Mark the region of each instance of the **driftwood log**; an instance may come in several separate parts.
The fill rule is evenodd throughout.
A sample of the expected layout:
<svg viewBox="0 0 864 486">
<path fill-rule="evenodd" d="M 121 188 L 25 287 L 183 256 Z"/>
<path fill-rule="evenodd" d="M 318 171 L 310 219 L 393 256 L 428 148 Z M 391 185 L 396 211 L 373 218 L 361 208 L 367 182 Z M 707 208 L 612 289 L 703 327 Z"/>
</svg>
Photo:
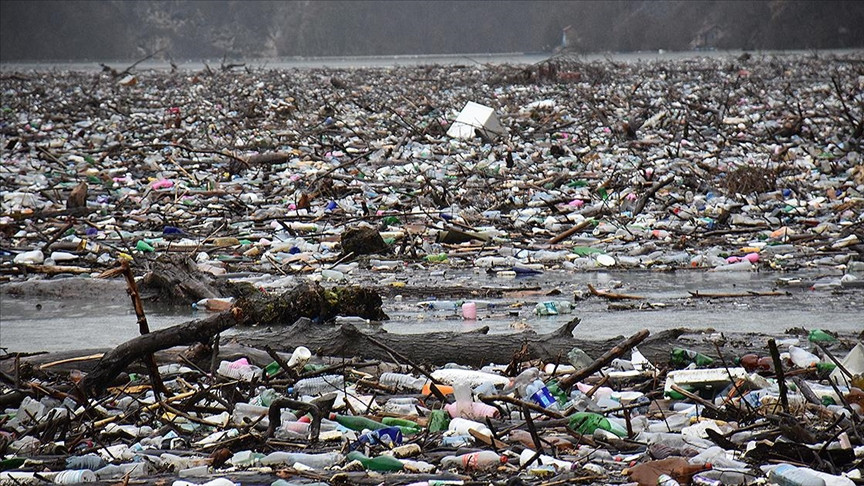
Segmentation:
<svg viewBox="0 0 864 486">
<path fill-rule="evenodd" d="M 268 345 L 280 351 L 289 351 L 302 344 L 317 354 L 326 356 L 356 357 L 394 362 L 394 357 L 382 347 L 372 343 L 367 336 L 381 343 L 416 362 L 429 365 L 441 365 L 452 362 L 464 365 L 481 366 L 491 362 L 504 364 L 510 362 L 515 353 L 525 350 L 522 355 L 524 360 L 539 359 L 566 362 L 566 355 L 574 347 L 579 347 L 589 355 L 599 357 L 619 343 L 622 338 L 615 338 L 607 340 L 584 340 L 574 338 L 572 334 L 580 319 L 574 319 L 553 332 L 541 335 L 531 331 L 509 334 L 488 334 L 489 328 L 485 327 L 465 333 L 439 332 L 406 335 L 389 333 L 383 330 L 366 334 L 349 323 L 337 327 L 317 325 L 308 319 L 302 319 L 287 327 L 271 327 L 244 332 L 233 337 L 234 342 L 253 347 Z M 651 350 L 645 355 L 650 359 L 655 358 L 665 362 L 668 358 L 669 346 L 684 330 L 667 330 L 647 338 L 639 348 L 644 353 L 643 346 Z"/>
<path fill-rule="evenodd" d="M 97 395 L 104 391 L 111 381 L 132 363 L 139 360 L 160 350 L 176 346 L 188 345 L 196 342 L 205 341 L 210 337 L 234 326 L 238 322 L 234 315 L 231 311 L 213 315 L 207 318 L 159 330 L 139 336 L 118 346 L 103 356 L 93 371 L 85 376 L 80 384 L 81 391 L 88 395 L 93 396 Z"/>
</svg>

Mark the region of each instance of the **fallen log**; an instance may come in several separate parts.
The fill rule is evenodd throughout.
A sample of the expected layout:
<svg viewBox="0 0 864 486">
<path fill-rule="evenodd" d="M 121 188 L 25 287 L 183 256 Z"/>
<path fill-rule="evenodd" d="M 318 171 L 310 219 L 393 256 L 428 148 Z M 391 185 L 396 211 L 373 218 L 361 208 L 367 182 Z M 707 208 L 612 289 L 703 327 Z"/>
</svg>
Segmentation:
<svg viewBox="0 0 864 486">
<path fill-rule="evenodd" d="M 367 334 L 350 324 L 335 327 L 318 325 L 307 319 L 300 319 L 291 326 L 263 328 L 232 336 L 233 342 L 259 348 L 268 345 L 280 351 L 290 351 L 301 344 L 321 356 L 360 357 L 366 359 L 394 360 L 393 356 L 380 346 L 371 345 L 368 336 L 416 362 L 429 365 L 441 365 L 451 362 L 467 365 L 480 366 L 493 362 L 506 363 L 510 361 L 514 353 L 526 346 L 525 360 L 541 359 L 553 361 L 565 356 L 575 346 L 592 356 L 601 356 L 621 341 L 622 337 L 605 340 L 586 340 L 574 338 L 572 334 L 580 320 L 576 318 L 551 333 L 538 334 L 533 331 L 509 334 L 488 334 L 489 328 L 485 327 L 467 333 L 438 332 L 404 335 L 392 334 L 382 330 Z M 649 359 L 668 360 L 669 342 L 675 340 L 685 330 L 666 330 L 651 336 L 642 344 L 657 344 L 651 348 L 656 350 L 645 355 Z"/>
<path fill-rule="evenodd" d="M 188 345 L 197 342 L 206 342 L 212 336 L 234 326 L 239 321 L 233 312 L 228 311 L 202 319 L 141 335 L 118 346 L 103 356 L 92 372 L 86 375 L 80 383 L 81 392 L 93 397 L 104 391 L 114 378 L 124 370 L 128 365 L 160 350 L 176 346 Z"/>
</svg>

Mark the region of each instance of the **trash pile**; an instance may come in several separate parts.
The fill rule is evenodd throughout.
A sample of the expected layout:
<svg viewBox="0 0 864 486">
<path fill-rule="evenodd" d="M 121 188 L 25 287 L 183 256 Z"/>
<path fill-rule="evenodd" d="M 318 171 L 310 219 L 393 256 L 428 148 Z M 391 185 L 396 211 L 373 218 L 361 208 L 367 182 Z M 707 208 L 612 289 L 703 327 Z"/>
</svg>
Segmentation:
<svg viewBox="0 0 864 486">
<path fill-rule="evenodd" d="M 90 274 L 111 266 L 119 257 L 143 265 L 155 255 L 186 251 L 213 274 L 265 273 L 262 285 L 303 273 L 332 283 L 351 279 L 363 254 L 385 254 L 389 257 L 360 261 L 361 269 L 392 269 L 399 261 L 479 267 L 505 278 L 549 268 L 570 270 L 703 268 L 716 271 L 791 270 L 808 267 L 849 270 L 811 284 L 822 291 L 859 285 L 864 183 L 864 162 L 860 157 L 862 80 L 853 56 L 746 56 L 618 63 L 556 58 L 536 66 L 437 66 L 358 69 L 230 70 L 193 72 L 100 72 L 5 73 L 0 81 L 3 94 L 0 118 L 3 263 L 4 278 L 29 274 Z M 344 239 L 357 228 L 375 228 L 381 237 L 349 246 Z"/>
<path fill-rule="evenodd" d="M 446 283 L 446 269 L 470 269 L 502 282 L 550 271 L 648 270 L 732 272 L 817 268 L 820 277 L 786 284 L 854 296 L 864 269 L 864 163 L 860 155 L 864 82 L 855 55 L 723 57 L 620 63 L 557 57 L 535 66 L 440 66 L 346 69 L 158 71 L 4 72 L 0 78 L 0 185 L 0 282 L 125 277 L 141 335 L 105 353 L 0 354 L 0 484 L 105 482 L 195 484 L 583 484 L 704 485 L 759 483 L 824 486 L 861 484 L 864 350 L 860 337 L 836 333 L 821 323 L 772 339 L 748 334 L 733 344 L 725 333 L 639 332 L 624 340 L 586 342 L 573 339 L 578 318 L 547 334 L 430 333 L 414 337 L 359 328 L 387 318 L 377 287 L 408 293 L 417 270 Z M 194 306 L 205 318 L 150 333 L 142 298 Z M 449 300 L 451 289 L 423 289 L 423 313 L 447 310 L 473 321 L 491 305 L 477 297 Z M 528 307 L 538 317 L 579 314 L 575 299 L 558 291 Z M 642 297 L 588 286 L 593 297 L 626 301 Z M 783 294 L 763 293 L 692 294 L 693 299 Z"/>
<path fill-rule="evenodd" d="M 451 364 L 427 371 L 399 355 L 404 364 L 357 360 L 324 360 L 302 345 L 289 353 L 248 352 L 244 357 L 218 360 L 218 354 L 180 359 L 158 367 L 159 387 L 143 372 L 122 373 L 103 394 L 84 398 L 80 367 L 97 364 L 93 356 L 40 363 L 21 357 L 13 377 L 4 359 L 2 402 L 0 484 L 72 484 L 95 481 L 225 485 L 232 484 L 567 484 L 710 485 L 770 482 L 783 485 L 854 485 L 862 481 L 864 398 L 864 346 L 859 342 L 839 360 L 834 354 L 852 344 L 815 329 L 807 339 L 769 340 L 767 357 L 750 354 L 732 358 L 727 351 L 710 356 L 688 349 L 672 348 L 666 363 L 651 363 L 635 346 L 648 332 L 626 339 L 596 359 L 577 347 L 555 362 L 530 361 L 472 367 Z M 204 371 L 209 362 L 216 372 Z"/>
</svg>

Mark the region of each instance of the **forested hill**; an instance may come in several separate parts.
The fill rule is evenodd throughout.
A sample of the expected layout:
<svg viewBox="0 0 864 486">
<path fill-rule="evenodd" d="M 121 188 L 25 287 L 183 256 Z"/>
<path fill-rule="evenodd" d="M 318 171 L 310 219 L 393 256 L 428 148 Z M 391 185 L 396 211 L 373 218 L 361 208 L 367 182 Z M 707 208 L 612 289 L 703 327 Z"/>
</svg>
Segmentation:
<svg viewBox="0 0 864 486">
<path fill-rule="evenodd" d="M 283 56 L 330 56 L 550 51 L 561 43 L 563 27 L 569 26 L 570 45 L 581 52 L 656 50 L 688 50 L 696 48 L 739 49 L 806 49 L 864 47 L 864 1 L 659 1 L 645 0 L 600 2 L 580 1 L 320 1 L 144 1 L 110 0 L 95 1 L 3 0 L 0 4 L 0 58 L 4 60 L 68 60 L 131 59 L 164 48 L 165 55 L 175 59 L 274 57 Z"/>
</svg>

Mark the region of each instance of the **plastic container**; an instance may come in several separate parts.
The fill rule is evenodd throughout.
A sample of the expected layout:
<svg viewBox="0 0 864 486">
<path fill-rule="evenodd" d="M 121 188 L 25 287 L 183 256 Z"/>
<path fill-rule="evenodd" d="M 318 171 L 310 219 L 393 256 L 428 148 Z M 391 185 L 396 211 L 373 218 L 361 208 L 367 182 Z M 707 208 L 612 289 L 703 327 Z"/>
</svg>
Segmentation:
<svg viewBox="0 0 864 486">
<path fill-rule="evenodd" d="M 341 463 L 345 459 L 342 454 L 335 452 L 315 454 L 313 453 L 294 453 L 290 452 L 276 451 L 260 459 L 259 463 L 264 466 L 292 465 L 299 463 L 315 469 L 321 469 Z"/>
<path fill-rule="evenodd" d="M 803 468 L 801 468 L 788 464 L 782 464 L 772 468 L 768 472 L 768 479 L 772 482 L 780 486 L 826 486 L 824 479 Z"/>
<path fill-rule="evenodd" d="M 467 302 L 462 304 L 462 311 L 463 319 L 468 320 L 476 320 L 477 316 L 477 308 L 476 303 L 472 302 Z"/>
<path fill-rule="evenodd" d="M 88 469 L 94 471 L 106 465 L 105 460 L 97 454 L 93 453 L 91 453 L 81 456 L 71 456 L 66 459 L 66 468 L 71 470 L 80 469 Z"/>
<path fill-rule="evenodd" d="M 492 451 L 480 451 L 456 456 L 452 455 L 443 457 L 440 462 L 442 468 L 452 469 L 454 468 L 469 471 L 474 471 L 491 469 L 507 462 L 507 457 L 498 454 Z"/>
<path fill-rule="evenodd" d="M 796 346 L 789 346 L 789 351 L 790 359 L 794 365 L 800 368 L 808 368 L 816 366 L 821 360 L 815 355 L 803 349 Z"/>
<path fill-rule="evenodd" d="M 308 361 L 311 357 L 311 351 L 307 348 L 303 346 L 298 346 L 293 352 L 290 358 L 287 363 L 289 367 L 296 370 L 302 368 Z"/>
<path fill-rule="evenodd" d="M 400 391 L 422 392 L 421 391 L 428 380 L 424 377 L 416 377 L 406 374 L 385 372 L 381 374 L 379 378 L 379 383 L 383 385 L 394 387 Z"/>
<path fill-rule="evenodd" d="M 486 425 L 478 422 L 461 418 L 453 418 L 448 425 L 448 431 L 456 435 L 470 435 L 469 430 L 474 430 L 479 433 L 488 437 L 492 437 L 492 432 Z"/>
<path fill-rule="evenodd" d="M 394 457 L 385 455 L 381 455 L 371 458 L 357 451 L 348 452 L 347 459 L 350 461 L 359 461 L 367 470 L 383 472 L 392 472 L 404 470 L 404 464 L 398 459 Z"/>
<path fill-rule="evenodd" d="M 66 485 L 92 482 L 96 482 L 97 478 L 93 471 L 86 469 L 80 469 L 78 470 L 68 470 L 60 472 L 54 476 L 53 480 L 54 484 L 62 484 Z"/>
<path fill-rule="evenodd" d="M 551 465 L 562 470 L 569 470 L 573 468 L 574 463 L 557 459 L 553 457 L 543 454 L 542 454 L 537 457 L 534 464 L 543 465 Z M 537 452 L 529 448 L 525 448 L 520 454 L 520 466 L 525 466 Z"/>
<path fill-rule="evenodd" d="M 619 437 L 627 437 L 627 430 L 619 424 L 607 418 L 602 415 L 590 412 L 576 412 L 569 417 L 569 427 L 584 435 L 592 435 L 598 429 L 604 430 L 612 433 Z"/>
<path fill-rule="evenodd" d="M 341 375 L 326 375 L 322 376 L 310 378 L 297 381 L 294 386 L 294 390 L 300 395 L 315 395 L 335 391 L 341 391 L 344 387 L 344 377 Z"/>
</svg>

